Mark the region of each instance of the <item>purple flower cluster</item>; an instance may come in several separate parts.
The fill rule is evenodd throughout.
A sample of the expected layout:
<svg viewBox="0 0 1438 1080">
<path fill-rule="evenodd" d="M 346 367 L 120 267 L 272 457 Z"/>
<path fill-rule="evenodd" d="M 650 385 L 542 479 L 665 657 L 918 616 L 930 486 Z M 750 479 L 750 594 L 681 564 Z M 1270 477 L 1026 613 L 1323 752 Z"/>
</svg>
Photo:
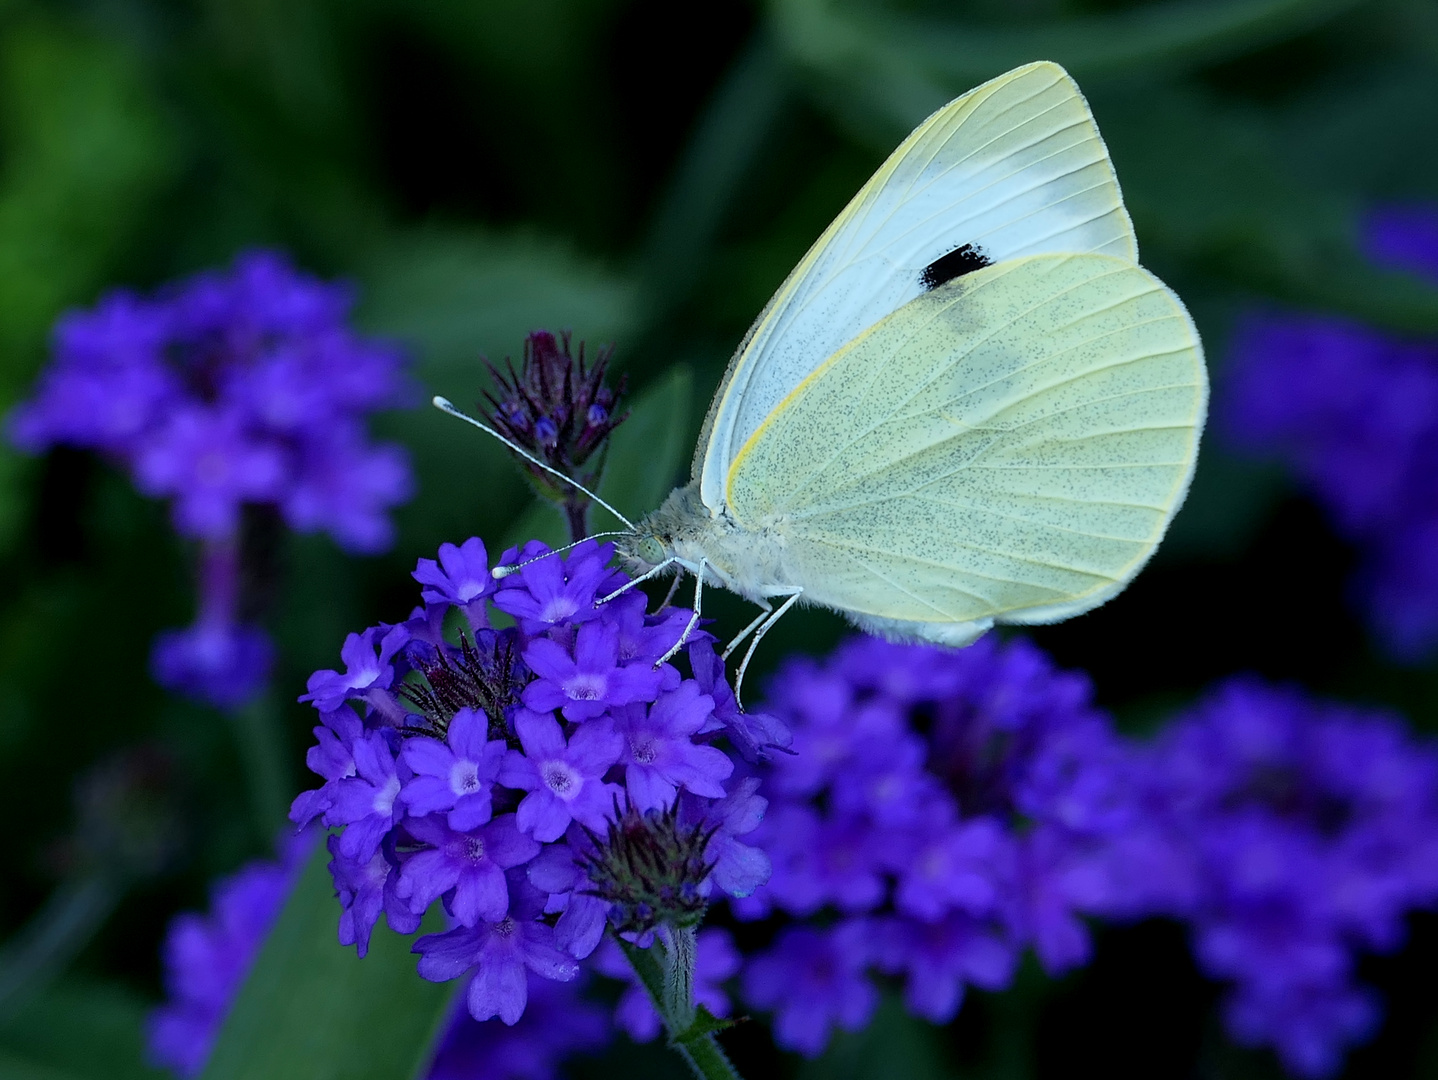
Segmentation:
<svg viewBox="0 0 1438 1080">
<path fill-rule="evenodd" d="M 221 540 L 235 535 L 242 504 L 274 503 L 291 529 L 330 532 L 343 546 L 356 551 L 382 551 L 392 538 L 386 510 L 407 498 L 412 487 L 407 461 L 398 446 L 371 444 L 362 422 L 366 412 L 402 404 L 408 396 L 399 353 L 386 345 L 358 338 L 345 324 L 354 300 L 351 289 L 303 275 L 277 252 L 253 252 L 240 256 L 228 272 L 204 272 L 145 297 L 123 290 L 106 295 L 93 310 L 66 315 L 54 330 L 54 361 L 42 375 L 35 396 L 10 416 L 11 436 L 20 447 L 36 452 L 58 443 L 96 449 L 122 463 L 147 495 L 172 499 L 175 526 L 184 536 Z"/>
<path fill-rule="evenodd" d="M 165 981 L 171 1000 L 151 1013 L 148 1035 L 150 1055 L 155 1063 L 188 1078 L 202 1073 L 223 1021 L 316 839 L 307 831 L 287 843 L 282 862 L 256 860 L 214 886 L 210 914 L 183 913 L 172 921 L 164 947 Z M 605 1011 L 579 995 L 580 984 L 544 982 L 536 986 L 524 1018 L 514 1027 L 476 1022 L 460 1009 L 449 1023 L 427 1074 L 428 1080 L 462 1080 L 482 1076 L 490 1080 L 552 1080 L 562 1059 L 576 1053 L 598 1051 L 609 1041 L 611 1030 Z"/>
<path fill-rule="evenodd" d="M 1243 450 L 1281 460 L 1324 507 L 1340 533 L 1360 547 L 1364 562 L 1355 586 L 1358 602 L 1388 653 L 1403 661 L 1421 660 L 1438 650 L 1438 342 L 1402 339 L 1335 317 L 1269 313 L 1248 317 L 1235 335 L 1226 390 L 1220 397 L 1219 416 L 1231 442 Z M 1438 280 L 1438 209 L 1408 208 L 1377 213 L 1368 221 L 1367 247 L 1374 260 Z"/>
<path fill-rule="evenodd" d="M 599 943 L 607 920 L 632 929 L 665 921 L 670 904 L 689 905 L 716 889 L 731 896 L 746 896 L 767 878 L 768 860 L 740 837 L 756 828 L 766 805 L 755 778 L 735 780 L 733 761 L 713 741 L 727 734 L 736 745 L 749 746 L 754 725 L 742 724 L 706 634 L 686 646 L 695 679 L 658 660 L 680 639 L 690 612 L 645 613 L 645 596 L 635 589 L 599 604 L 628 580 L 608 567 L 613 548 L 587 540 L 562 558 L 536 542 L 506 553 L 500 565 L 520 566 L 497 584 L 478 538 L 417 564 L 423 604 L 404 622 L 350 635 L 341 651 L 346 670 L 315 672 L 305 696 L 321 714 L 308 763 L 326 783 L 296 799 L 291 816 L 301 826 L 316 818 L 342 831 L 330 836 L 331 867 L 343 908 L 339 938 L 364 952 L 381 911 L 392 929 L 410 934 L 437 899 L 456 926 L 416 942 L 421 976 L 440 982 L 472 973 L 467 999 L 473 1017 L 516 1023 L 524 1012 L 530 975 L 567 982 Z M 671 848 L 694 856 L 661 871 L 655 881 L 653 855 Z M 516 624 L 496 629 L 493 608 Z"/>
<path fill-rule="evenodd" d="M 42 375 L 33 397 L 10 415 L 10 436 L 17 445 L 34 453 L 60 443 L 94 449 L 123 466 L 143 493 L 171 500 L 173 524 L 182 535 L 199 540 L 199 611 L 192 627 L 164 632 L 155 643 L 151 672 L 163 686 L 225 709 L 239 707 L 265 687 L 272 661 L 272 645 L 262 629 L 243 621 L 241 519 L 244 506 L 270 505 L 291 529 L 328 532 L 348 551 L 376 552 L 392 542 L 388 509 L 407 499 L 413 487 L 406 456 L 399 446 L 370 442 L 363 423 L 366 413 L 404 403 L 409 394 L 401 354 L 387 345 L 359 338 L 345 324 L 354 299 L 349 288 L 305 276 L 277 253 L 243 254 L 228 272 L 206 272 L 143 297 L 123 290 L 109 294 L 92 310 L 65 315 L 54 330 L 54 360 Z"/>
<path fill-rule="evenodd" d="M 1380 1016 L 1373 994 L 1354 982 L 1355 954 L 1360 950 L 1389 951 L 1402 943 L 1406 913 L 1438 903 L 1438 749 L 1414 744 L 1398 717 L 1315 701 L 1296 689 L 1272 687 L 1251 679 L 1234 679 L 1218 688 L 1139 752 L 1134 774 L 1142 811 L 1122 841 L 1127 901 L 1136 909 L 1179 916 L 1190 924 L 1198 964 L 1210 976 L 1234 984 L 1225 1004 L 1227 1027 L 1243 1043 L 1272 1046 L 1292 1075 L 1321 1078 L 1338 1071 L 1345 1049 L 1374 1032 Z"/>
<path fill-rule="evenodd" d="M 164 981 L 170 1000 L 151 1014 L 148 1033 L 149 1052 L 154 1062 L 188 1078 L 202 1072 L 221 1025 L 314 842 L 313 833 L 301 833 L 284 845 L 282 861 L 256 860 L 213 885 L 210 914 L 184 913 L 172 920 L 163 948 Z"/>
<path fill-rule="evenodd" d="M 967 983 L 993 990 L 1010 982 L 1019 953 L 1031 944 L 1051 972 L 1086 960 L 1090 944 L 1080 916 L 1109 904 L 1109 841 L 1129 823 L 1124 752 L 1103 715 L 1090 706 L 1090 686 L 1082 675 L 1058 671 L 1037 649 L 1020 639 L 1006 644 L 991 636 L 962 651 L 890 644 L 869 638 L 851 639 L 826 661 L 792 660 L 775 679 L 770 708 L 793 729 L 793 756 L 776 756 L 764 776 L 773 804 L 753 837 L 774 863 L 769 884 L 731 906 L 742 919 L 778 912 L 800 918 L 821 915 L 821 924 L 783 928 L 772 950 L 749 964 L 743 981 L 749 1002 L 774 1011 L 778 1043 L 811 1055 L 822 1051 L 833 1025 L 851 1029 L 864 1024 L 878 999 L 867 974 L 873 968 L 905 977 L 910 1009 L 938 1023 L 956 1015 Z"/>
</svg>

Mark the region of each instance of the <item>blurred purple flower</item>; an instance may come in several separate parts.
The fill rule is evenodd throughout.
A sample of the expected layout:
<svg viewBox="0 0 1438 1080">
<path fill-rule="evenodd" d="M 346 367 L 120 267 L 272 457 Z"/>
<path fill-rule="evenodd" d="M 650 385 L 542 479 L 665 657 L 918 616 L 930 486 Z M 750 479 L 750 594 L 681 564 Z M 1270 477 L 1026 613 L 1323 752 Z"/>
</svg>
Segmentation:
<svg viewBox="0 0 1438 1080">
<path fill-rule="evenodd" d="M 1234 984 L 1226 1009 L 1231 1031 L 1244 1042 L 1272 1046 L 1294 1075 L 1319 1078 L 1337 1072 L 1346 1048 L 1373 1032 L 1379 1015 L 1371 993 L 1353 984 L 1359 950 L 1390 951 L 1402 943 L 1408 912 L 1438 904 L 1438 748 L 1412 743 L 1397 717 L 1316 701 L 1295 689 L 1268 686 L 1253 679 L 1235 679 L 1220 687 L 1171 725 L 1145 750 L 1138 773 L 1144 812 L 1132 829 L 1151 838 L 1128 851 L 1130 884 L 1161 883 L 1147 910 L 1178 916 L 1190 923 L 1198 964 L 1208 975 Z M 1166 869 L 1153 871 L 1142 862 L 1142 853 L 1159 854 L 1165 864 L 1177 854 L 1190 865 L 1188 890 L 1175 894 L 1161 888 Z"/>
<path fill-rule="evenodd" d="M 1438 462 L 1438 341 L 1404 339 L 1341 318 L 1272 312 L 1250 316 L 1238 328 L 1231 347 L 1230 368 L 1216 409 L 1222 433 L 1241 451 L 1279 460 L 1327 511 L 1339 533 L 1359 548 L 1362 565 L 1353 586 L 1356 601 L 1386 652 L 1402 662 L 1420 662 L 1438 649 Z M 1374 261 L 1438 279 L 1438 207 L 1400 207 L 1376 211 L 1367 222 L 1366 248 Z"/>
<path fill-rule="evenodd" d="M 1031 644 L 986 638 L 960 652 L 855 638 L 824 661 L 793 660 L 777 675 L 767 708 L 792 731 L 792 755 L 774 754 L 763 774 L 773 805 L 748 841 L 768 854 L 774 865 L 769 883 L 731 905 L 740 917 L 875 917 L 884 948 L 866 953 L 865 964 L 909 975 L 911 1008 L 929 1018 L 946 1021 L 957 1010 L 967 981 L 995 990 L 1008 982 L 1020 953 L 1032 945 L 1051 972 L 1085 961 L 1089 942 L 1080 916 L 1104 912 L 1113 901 L 1112 845 L 1134 816 L 1126 755 L 1106 718 L 1092 707 L 1086 678 L 1058 670 Z M 780 1022 L 775 1028 L 782 1045 L 812 1053 L 823 1045 L 814 1027 Z M 771 970 L 788 954 L 780 950 L 767 963 Z M 803 1042 L 788 1041 L 791 1029 L 801 1031 Z"/>
<path fill-rule="evenodd" d="M 824 1051 L 834 1026 L 853 1032 L 868 1022 L 877 1004 L 879 994 L 865 973 L 873 958 L 869 943 L 870 928 L 861 921 L 852 921 L 822 930 L 805 927 L 789 927 L 782 931 L 771 949 L 748 962 L 743 978 L 745 997 L 757 1006 L 775 1011 L 774 1034 L 779 1044 L 813 1057 Z"/>
<path fill-rule="evenodd" d="M 211 893 L 211 909 L 208 914 L 182 913 L 171 921 L 163 947 L 164 979 L 169 1000 L 150 1014 L 147 1037 L 151 1059 L 187 1078 L 199 1075 L 207 1061 L 216 1036 L 234 998 L 316 839 L 308 832 L 286 842 L 281 862 L 257 860 L 215 883 Z"/>
</svg>

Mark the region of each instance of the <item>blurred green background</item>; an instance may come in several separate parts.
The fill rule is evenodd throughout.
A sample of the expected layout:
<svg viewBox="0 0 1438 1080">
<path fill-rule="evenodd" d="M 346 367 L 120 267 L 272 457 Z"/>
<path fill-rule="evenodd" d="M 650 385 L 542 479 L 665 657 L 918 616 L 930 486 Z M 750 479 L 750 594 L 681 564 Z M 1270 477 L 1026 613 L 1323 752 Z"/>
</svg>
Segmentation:
<svg viewBox="0 0 1438 1080">
<path fill-rule="evenodd" d="M 0 408 L 9 409 L 42 366 L 54 317 L 117 283 L 145 288 L 260 244 L 287 248 L 306 269 L 359 284 L 363 328 L 406 341 L 424 387 L 469 405 L 485 386 L 478 357 L 517 354 L 528 330 L 569 328 L 592 345 L 612 340 L 641 408 L 627 456 L 617 449 L 605 490 L 641 511 L 682 474 L 708 398 L 735 343 L 790 267 L 899 139 L 929 111 L 975 84 L 1029 59 L 1063 62 L 1083 85 L 1114 158 L 1147 263 L 1189 302 L 1219 378 L 1231 319 L 1259 302 L 1341 312 L 1402 333 L 1438 335 L 1438 290 L 1367 267 L 1354 248 L 1360 213 L 1377 201 L 1438 200 L 1438 5 L 1429 0 L 988 0 L 880 5 L 849 0 L 671 3 L 660 0 L 3 0 L 0 4 Z M 206 882 L 266 849 L 269 838 L 248 810 L 234 729 L 219 716 L 165 697 L 145 675 L 153 633 L 190 619 L 187 556 L 158 507 L 89 455 L 61 452 L 35 460 L 0 452 L 0 802 L 8 834 L 0 885 L 0 938 L 12 937 L 51 899 L 109 867 L 110 892 L 71 904 L 104 925 L 60 978 L 0 1014 L 0 1076 L 45 1079 L 142 1076 L 138 1018 L 159 993 L 158 942 L 174 911 L 204 906 Z M 1102 702 L 1138 730 L 1218 676 L 1245 669 L 1403 708 L 1418 727 L 1438 731 L 1438 675 L 1383 665 L 1344 603 L 1351 554 L 1279 475 L 1229 457 L 1210 439 L 1193 492 L 1158 560 L 1123 597 L 1088 618 L 1033 634 L 1060 662 L 1089 669 Z M 973 997 L 952 1030 L 934 1033 L 887 1008 L 869 1034 L 849 1038 L 805 1077 L 1223 1077 L 1276 1076 L 1270 1059 L 1228 1047 L 1175 928 L 1148 926 L 1104 932 L 1096 963 L 1056 985 L 1030 973 L 1008 994 Z M 285 586 L 271 624 L 283 650 L 274 704 L 292 749 L 288 786 L 300 789 L 310 710 L 293 702 L 310 670 L 332 665 L 345 632 L 406 614 L 417 596 L 407 572 L 441 542 L 481 534 L 491 546 L 548 527 L 500 451 L 458 425 L 427 409 L 383 417 L 379 430 L 411 448 L 421 485 L 387 557 L 348 559 L 325 539 L 293 538 L 281 555 Z M 1349 1077 L 1438 1076 L 1438 925 L 1417 920 L 1410 948 L 1364 972 L 1390 995 L 1390 1020 L 1378 1042 L 1351 1057 Z M 843 627 L 813 611 L 791 617 L 756 660 L 763 675 L 785 650 L 826 648 Z M 755 1076 L 784 1068 L 755 1024 L 733 1044 Z M 589 1068 L 679 1075 L 660 1051 Z M 725 627 L 747 617 L 727 594 L 711 609 Z"/>
</svg>

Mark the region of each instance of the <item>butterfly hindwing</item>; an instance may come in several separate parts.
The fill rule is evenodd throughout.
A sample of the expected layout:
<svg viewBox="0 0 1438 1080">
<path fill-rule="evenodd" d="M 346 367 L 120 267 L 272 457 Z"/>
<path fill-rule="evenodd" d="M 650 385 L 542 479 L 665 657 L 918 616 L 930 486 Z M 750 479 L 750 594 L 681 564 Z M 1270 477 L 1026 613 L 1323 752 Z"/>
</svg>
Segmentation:
<svg viewBox="0 0 1438 1080">
<path fill-rule="evenodd" d="M 1127 259 L 1101 255 L 1043 255 L 978 270 L 915 299 L 836 353 L 782 402 L 749 439 L 728 473 L 725 496 L 733 517 L 746 529 L 782 528 L 789 575 L 811 601 L 878 619 L 935 624 L 1051 621 L 1087 610 L 1120 590 L 1152 553 L 1182 499 L 1194 465 L 1208 391 L 1199 342 L 1186 310 L 1162 282 Z"/>
<path fill-rule="evenodd" d="M 815 244 L 785 282 L 746 338 L 717 394 L 699 444 L 695 470 L 705 505 L 719 507 L 727 470 L 740 448 L 780 401 L 832 353 L 911 300 L 967 272 L 1021 256 L 1051 252 L 1096 252 L 1137 260 L 1137 248 L 1109 158 L 1085 101 L 1071 78 L 1056 64 L 1037 63 L 1009 72 L 945 106 L 921 125 L 891 156 Z"/>
</svg>

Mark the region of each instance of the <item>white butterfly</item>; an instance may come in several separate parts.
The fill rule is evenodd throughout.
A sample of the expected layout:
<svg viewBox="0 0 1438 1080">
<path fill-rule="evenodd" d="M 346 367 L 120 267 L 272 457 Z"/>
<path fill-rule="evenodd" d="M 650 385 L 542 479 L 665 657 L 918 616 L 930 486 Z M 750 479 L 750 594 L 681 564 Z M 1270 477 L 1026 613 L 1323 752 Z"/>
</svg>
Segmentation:
<svg viewBox="0 0 1438 1080">
<path fill-rule="evenodd" d="M 750 329 L 715 396 L 696 451 L 692 481 L 624 533 L 615 544 L 641 580 L 681 569 L 696 575 L 695 609 L 685 639 L 699 622 L 704 584 L 720 584 L 764 609 L 728 646 L 726 656 L 752 632 L 735 690 L 760 639 L 796 602 L 822 605 L 887 638 L 965 646 L 996 623 L 1047 624 L 1087 611 L 1121 591 L 1153 553 L 1190 484 L 1206 409 L 1207 383 L 1198 334 L 1178 297 L 1137 262 L 1137 244 L 1106 149 L 1076 83 L 1055 63 L 1036 63 L 1011 71 L 946 105 L 913 131 L 812 247 Z"/>
</svg>

